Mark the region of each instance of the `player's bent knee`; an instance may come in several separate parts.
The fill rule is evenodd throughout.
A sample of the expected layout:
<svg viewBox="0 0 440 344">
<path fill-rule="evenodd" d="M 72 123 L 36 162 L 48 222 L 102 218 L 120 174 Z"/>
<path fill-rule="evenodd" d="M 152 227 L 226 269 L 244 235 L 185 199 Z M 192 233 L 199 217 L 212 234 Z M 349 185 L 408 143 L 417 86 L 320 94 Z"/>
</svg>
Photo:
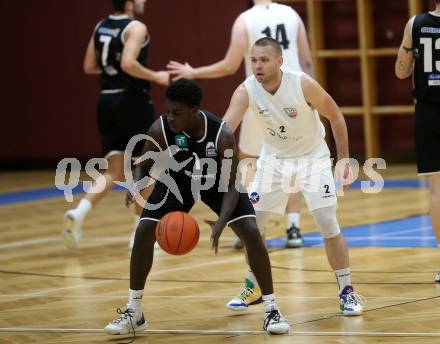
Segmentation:
<svg viewBox="0 0 440 344">
<path fill-rule="evenodd" d="M 330 239 L 335 237 L 340 234 L 340 227 L 336 217 L 336 206 L 329 206 L 331 207 L 320 208 L 312 211 L 312 213 L 318 228 L 322 234 L 325 239 Z"/>
</svg>

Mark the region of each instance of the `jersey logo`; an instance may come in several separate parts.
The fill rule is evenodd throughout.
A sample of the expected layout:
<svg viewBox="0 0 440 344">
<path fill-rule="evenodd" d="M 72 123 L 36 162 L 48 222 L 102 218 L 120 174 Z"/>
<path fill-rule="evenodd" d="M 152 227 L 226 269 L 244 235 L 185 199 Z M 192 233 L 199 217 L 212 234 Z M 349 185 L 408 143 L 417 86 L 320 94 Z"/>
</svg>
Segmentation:
<svg viewBox="0 0 440 344">
<path fill-rule="evenodd" d="M 252 192 L 249 197 L 250 202 L 253 204 L 257 204 L 259 202 L 260 198 L 259 194 L 256 192 Z"/>
<path fill-rule="evenodd" d="M 284 111 L 288 117 L 294 119 L 296 118 L 298 113 L 297 112 L 296 108 L 283 108 Z"/>
<path fill-rule="evenodd" d="M 217 156 L 217 154 L 214 143 L 212 142 L 208 142 L 206 146 L 206 156 L 209 157 L 213 157 Z"/>
<path fill-rule="evenodd" d="M 258 113 L 262 116 L 265 117 L 270 117 L 270 114 L 268 109 L 260 108 L 257 104 L 258 109 Z"/>
<path fill-rule="evenodd" d="M 175 135 L 175 139 L 176 145 L 180 148 L 187 148 L 188 144 L 187 143 L 187 139 L 185 135 L 179 134 L 177 135 Z"/>
</svg>

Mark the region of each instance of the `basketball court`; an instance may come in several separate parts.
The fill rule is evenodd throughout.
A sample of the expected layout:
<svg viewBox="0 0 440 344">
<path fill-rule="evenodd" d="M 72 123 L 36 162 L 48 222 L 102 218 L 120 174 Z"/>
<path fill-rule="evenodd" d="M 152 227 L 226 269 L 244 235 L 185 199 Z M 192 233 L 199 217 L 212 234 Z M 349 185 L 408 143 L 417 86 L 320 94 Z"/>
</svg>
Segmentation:
<svg viewBox="0 0 440 344">
<path fill-rule="evenodd" d="M 304 22 L 310 46 L 314 77 L 336 101 L 347 122 L 351 155 L 358 157 L 361 170 L 366 159 L 380 157 L 386 161 L 387 169 L 374 170 L 384 178 L 384 186 L 380 192 L 364 192 L 370 178 L 362 174 L 338 200 L 338 220 L 349 247 L 351 278 L 356 291 L 367 300 L 362 316 L 346 317 L 340 313 L 337 281 L 327 259 L 322 237 L 302 198 L 301 226 L 305 247 L 292 249 L 285 248 L 286 217 L 271 215 L 266 230 L 266 241 L 271 262 L 276 302 L 292 328 L 287 335 L 268 335 L 263 329 L 263 305 L 255 305 L 242 312 L 234 312 L 225 307 L 228 301 L 241 292 L 248 271 L 243 251 L 232 248 L 236 237 L 228 227 L 221 236 L 218 255 L 211 248 L 211 230 L 204 220 L 216 220 L 216 215 L 205 205 L 197 203 L 190 213 L 200 225 L 200 240 L 189 254 L 175 257 L 155 247 L 153 267 L 147 279 L 142 304 L 148 329 L 134 335 L 111 336 L 104 332 L 104 327 L 118 316 L 117 309 L 124 309 L 128 294 L 130 266 L 128 244 L 133 224 L 133 210 L 125 207 L 125 189 L 118 185 L 89 213 L 82 227 L 82 238 L 79 250 L 66 250 L 61 235 L 64 213 L 77 206 L 84 194 L 85 161 L 114 152 L 113 148 L 103 155 L 95 110 L 101 91 L 111 94 L 130 93 L 124 88 L 101 89 L 97 75 L 107 70 L 96 65 L 93 73 L 83 69 L 88 43 L 100 19 L 128 20 L 124 27 L 103 28 L 101 59 L 91 58 L 106 67 L 111 36 L 121 34 L 122 43 L 132 19 L 115 10 L 110 0 L 77 0 L 66 4 L 55 1 L 4 2 L 5 45 L 8 49 L 4 58 L 0 158 L 0 344 L 45 343 L 288 343 L 303 344 L 440 343 L 440 284 L 433 281 L 440 268 L 440 253 L 428 213 L 430 196 L 426 178 L 417 178 L 416 155 L 414 147 L 414 103 L 411 79 L 397 80 L 394 68 L 405 25 L 411 16 L 434 9 L 434 0 L 383 1 L 379 0 L 279 0 L 295 9 Z M 233 24 L 238 15 L 254 6 L 251 0 L 149 0 L 140 19 L 147 24 L 149 35 L 140 49 L 150 48 L 147 67 L 155 71 L 165 71 L 170 61 L 188 62 L 194 67 L 213 63 L 225 56 Z M 199 82 L 203 90 L 202 109 L 223 117 L 234 89 L 245 79 L 243 64 L 234 75 Z M 81 183 L 72 190 L 74 202 L 68 202 L 62 190 L 56 187 L 56 165 L 66 156 L 82 163 Z M 165 109 L 165 84 L 151 80 L 152 86 L 148 93 L 156 109 L 150 113 L 157 118 Z M 277 23 L 272 29 L 268 25 L 263 32 L 288 46 L 285 25 Z M 327 138 L 333 158 L 337 147 L 330 137 L 331 128 L 326 121 Z M 428 80 L 433 85 L 440 85 L 440 73 Z M 435 68 L 439 62 L 437 45 L 433 45 Z M 286 114 L 290 117 L 297 110 L 288 106 Z M 111 52 L 120 63 L 122 52 Z M 217 139 L 205 148 L 217 149 Z M 142 87 L 138 91 L 145 97 L 147 88 Z M 437 28 L 430 28 L 429 34 L 439 33 Z"/>
<path fill-rule="evenodd" d="M 388 343 L 437 343 L 440 335 L 437 330 L 440 289 L 432 280 L 438 268 L 438 253 L 429 220 L 426 216 L 428 193 L 424 181 L 413 179 L 415 167 L 402 165 L 385 169 L 385 188 L 379 194 L 365 194 L 355 185 L 339 199 L 339 218 L 350 247 L 352 278 L 357 290 L 368 300 L 364 315 L 357 317 L 344 317 L 339 314 L 336 280 L 328 265 L 320 237 L 304 205 L 302 222 L 306 247 L 298 249 L 283 249 L 284 221 L 282 217 L 272 216 L 267 233 L 276 292 L 279 305 L 293 328 L 289 336 L 268 336 L 262 329 L 262 305 L 256 305 L 241 313 L 230 312 L 224 305 L 241 289 L 246 268 L 242 252 L 232 249 L 233 236 L 229 228 L 224 231 L 217 257 L 210 249 L 210 231 L 203 219 L 215 219 L 213 213 L 202 204 L 197 204 L 191 213 L 199 222 L 201 229 L 199 245 L 185 256 L 171 256 L 156 248 L 153 269 L 147 281 L 144 297 L 145 315 L 149 323 L 148 331 L 137 335 L 136 342 L 143 343 L 219 342 L 258 343 L 372 343 L 378 341 Z M 60 215 L 70 206 L 53 186 L 53 171 L 41 172 L 3 173 L 0 189 L 1 245 L 0 324 L 0 342 L 5 343 L 84 343 L 99 342 L 120 343 L 129 341 L 130 336 L 113 337 L 103 333 L 103 328 L 115 315 L 116 307 L 123 307 L 127 297 L 129 260 L 127 245 L 131 218 L 129 210 L 123 207 L 124 192 L 114 190 L 91 214 L 84 228 L 81 249 L 76 252 L 67 251 L 60 240 Z"/>
</svg>

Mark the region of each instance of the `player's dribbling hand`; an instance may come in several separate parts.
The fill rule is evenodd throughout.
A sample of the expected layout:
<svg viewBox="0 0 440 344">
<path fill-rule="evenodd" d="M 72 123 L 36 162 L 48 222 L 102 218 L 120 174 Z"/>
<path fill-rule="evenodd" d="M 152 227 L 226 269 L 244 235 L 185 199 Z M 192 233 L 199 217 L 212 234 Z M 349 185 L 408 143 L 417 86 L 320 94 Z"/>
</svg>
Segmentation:
<svg viewBox="0 0 440 344">
<path fill-rule="evenodd" d="M 172 81 L 176 81 L 183 78 L 189 80 L 194 79 L 194 68 L 190 65 L 188 63 L 182 64 L 176 61 L 170 61 L 167 66 L 168 69 L 170 74 L 175 76 L 172 80 Z"/>
<path fill-rule="evenodd" d="M 212 233 L 210 238 L 212 245 L 211 247 L 214 251 L 216 255 L 218 251 L 219 239 L 223 231 L 224 227 L 225 226 L 221 224 L 217 221 L 205 220 L 205 224 L 206 223 L 211 226 Z"/>
</svg>

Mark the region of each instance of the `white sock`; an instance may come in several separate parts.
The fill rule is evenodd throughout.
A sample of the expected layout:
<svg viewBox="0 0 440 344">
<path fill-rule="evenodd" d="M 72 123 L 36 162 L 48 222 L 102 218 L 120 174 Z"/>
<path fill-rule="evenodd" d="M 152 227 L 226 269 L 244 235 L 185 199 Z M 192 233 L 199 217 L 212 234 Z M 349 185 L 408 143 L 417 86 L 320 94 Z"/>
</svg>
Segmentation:
<svg viewBox="0 0 440 344">
<path fill-rule="evenodd" d="M 278 308 L 275 301 L 275 295 L 273 292 L 272 294 L 266 295 L 262 295 L 263 304 L 264 306 L 265 312 L 270 312 L 275 309 L 279 309 Z"/>
<path fill-rule="evenodd" d="M 73 210 L 76 217 L 77 217 L 82 221 L 91 209 L 92 207 L 92 203 L 88 200 L 84 198 L 83 198 L 75 209 Z"/>
<path fill-rule="evenodd" d="M 137 311 L 140 311 L 142 308 L 142 302 L 143 294 L 143 290 L 135 290 L 129 289 L 129 296 L 128 307 Z"/>
<path fill-rule="evenodd" d="M 345 268 L 345 269 L 336 270 L 334 271 L 336 276 L 339 287 L 339 293 L 341 293 L 344 289 L 347 286 L 351 286 L 351 281 L 350 270 L 349 268 Z"/>
<path fill-rule="evenodd" d="M 300 228 L 300 214 L 298 213 L 288 213 L 287 216 L 287 228 L 289 228 L 293 225 L 294 225 L 298 228 Z"/>
<path fill-rule="evenodd" d="M 248 274 L 247 279 L 252 283 L 254 288 L 260 288 L 257 280 L 254 274 L 250 268 L 248 271 Z"/>
</svg>

